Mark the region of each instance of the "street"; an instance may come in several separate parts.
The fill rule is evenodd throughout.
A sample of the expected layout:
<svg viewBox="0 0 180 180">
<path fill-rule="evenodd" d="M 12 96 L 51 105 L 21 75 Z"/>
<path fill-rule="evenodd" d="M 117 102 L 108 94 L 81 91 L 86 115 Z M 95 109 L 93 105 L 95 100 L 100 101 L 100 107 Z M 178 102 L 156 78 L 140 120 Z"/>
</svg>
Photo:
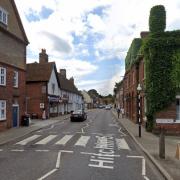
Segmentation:
<svg viewBox="0 0 180 180">
<path fill-rule="evenodd" d="M 131 138 L 126 131 L 112 114 L 111 110 L 99 109 L 88 112 L 88 117 L 86 121 L 82 122 L 70 122 L 70 120 L 61 121 L 48 127 L 44 128 L 20 138 L 7 144 L 0 146 L 0 168 L 1 180 L 60 180 L 73 180 L 71 179 L 80 180 L 139 180 L 143 179 L 148 180 L 161 180 L 163 178 L 152 163 L 148 160 L 140 149 Z"/>
</svg>

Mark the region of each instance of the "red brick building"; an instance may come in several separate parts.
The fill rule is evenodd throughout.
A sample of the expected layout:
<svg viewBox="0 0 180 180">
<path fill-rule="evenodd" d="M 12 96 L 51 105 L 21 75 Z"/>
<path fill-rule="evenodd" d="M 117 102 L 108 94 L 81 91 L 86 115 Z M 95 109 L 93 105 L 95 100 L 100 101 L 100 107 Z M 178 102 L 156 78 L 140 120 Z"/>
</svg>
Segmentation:
<svg viewBox="0 0 180 180">
<path fill-rule="evenodd" d="M 56 66 L 54 62 L 48 62 L 48 56 L 45 49 L 42 49 L 42 51 L 39 55 L 39 63 L 36 62 L 34 63 L 27 64 L 27 68 L 26 89 L 27 99 L 26 103 L 27 109 L 27 113 L 31 115 L 31 117 L 35 114 L 38 118 L 42 118 L 43 110 L 45 109 L 47 119 L 49 117 L 58 116 L 58 112 L 59 98 L 60 100 L 59 93 L 59 81 Z"/>
<path fill-rule="evenodd" d="M 140 47 L 136 50 L 132 48 L 137 48 L 132 44 L 135 43 L 139 43 L 135 41 L 133 41 L 130 48 L 129 49 L 129 54 L 130 54 L 132 50 L 133 52 L 137 51 L 138 52 L 132 55 L 135 55 L 135 59 L 132 58 L 133 56 L 130 57 L 131 61 L 128 67 L 128 62 L 126 62 L 126 70 L 125 75 L 123 80 L 124 104 L 125 116 L 129 119 L 133 121 L 134 123 L 138 123 L 139 119 L 139 117 L 141 121 L 144 126 L 146 123 L 146 106 L 147 108 L 146 100 L 145 79 L 145 71 L 144 58 L 140 51 L 139 52 Z M 166 126 L 168 132 L 171 133 L 180 133 L 180 95 L 176 94 L 176 102 L 172 103 L 170 106 L 155 114 L 155 120 L 158 119 L 171 119 L 175 122 Z M 141 35 L 141 39 L 146 37 L 149 34 L 146 32 L 142 32 Z M 141 91 L 139 93 L 137 89 L 138 85 L 142 86 L 141 87 Z M 156 124 L 154 127 L 155 132 L 159 127 Z"/>
<path fill-rule="evenodd" d="M 28 45 L 28 41 L 19 15 L 14 0 L 0 0 L 0 14 L 1 12 L 0 21 L 0 131 L 8 128 L 15 127 L 21 125 L 21 118 L 25 111 L 25 90 L 26 56 L 26 46 Z"/>
</svg>

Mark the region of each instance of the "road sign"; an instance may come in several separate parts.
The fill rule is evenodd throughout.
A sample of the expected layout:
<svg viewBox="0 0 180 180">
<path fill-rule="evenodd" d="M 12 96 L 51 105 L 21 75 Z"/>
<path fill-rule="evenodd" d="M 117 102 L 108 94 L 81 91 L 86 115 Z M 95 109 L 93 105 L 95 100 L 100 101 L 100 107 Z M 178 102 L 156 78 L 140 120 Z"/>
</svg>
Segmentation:
<svg viewBox="0 0 180 180">
<path fill-rule="evenodd" d="M 159 124 L 170 124 L 174 123 L 174 120 L 172 119 L 156 119 L 156 123 Z"/>
</svg>

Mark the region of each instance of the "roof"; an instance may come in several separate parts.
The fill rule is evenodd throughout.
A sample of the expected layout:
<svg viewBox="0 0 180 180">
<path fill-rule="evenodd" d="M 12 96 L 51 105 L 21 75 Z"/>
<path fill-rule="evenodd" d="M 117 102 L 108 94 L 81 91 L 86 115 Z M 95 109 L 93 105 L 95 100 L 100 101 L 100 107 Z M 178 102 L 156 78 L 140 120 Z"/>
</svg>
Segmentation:
<svg viewBox="0 0 180 180">
<path fill-rule="evenodd" d="M 36 63 L 33 63 L 27 64 L 27 69 L 26 82 L 40 82 L 49 81 L 53 68 L 55 68 L 55 62 L 43 63 L 42 64 L 40 63 L 34 62 Z"/>
<path fill-rule="evenodd" d="M 28 44 L 29 44 L 28 38 L 27 37 L 22 23 L 19 13 L 17 9 L 17 7 L 14 1 L 15 0 L 10 0 L 10 2 L 11 2 L 15 12 L 16 16 L 18 20 L 18 23 L 22 31 L 24 38 L 25 43 Z"/>
<path fill-rule="evenodd" d="M 59 73 L 58 74 L 58 75 L 60 83 L 60 89 L 63 90 L 74 93 L 80 95 L 82 94 L 78 91 L 78 89 L 77 88 L 72 81 L 66 78 Z"/>
</svg>

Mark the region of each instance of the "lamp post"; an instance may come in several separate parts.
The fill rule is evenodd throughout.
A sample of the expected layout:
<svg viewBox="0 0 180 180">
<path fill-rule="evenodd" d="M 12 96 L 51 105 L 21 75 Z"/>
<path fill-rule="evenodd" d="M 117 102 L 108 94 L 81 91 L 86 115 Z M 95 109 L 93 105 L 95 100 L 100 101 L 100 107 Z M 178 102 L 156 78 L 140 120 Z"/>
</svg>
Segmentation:
<svg viewBox="0 0 180 180">
<path fill-rule="evenodd" d="M 137 102 L 138 106 L 137 105 L 138 112 L 137 110 L 138 114 L 138 118 L 139 132 L 139 137 L 141 137 L 141 108 L 140 95 L 141 90 L 142 92 L 142 88 L 139 82 L 137 89 L 138 99 L 137 97 L 138 101 L 138 104 Z"/>
</svg>

